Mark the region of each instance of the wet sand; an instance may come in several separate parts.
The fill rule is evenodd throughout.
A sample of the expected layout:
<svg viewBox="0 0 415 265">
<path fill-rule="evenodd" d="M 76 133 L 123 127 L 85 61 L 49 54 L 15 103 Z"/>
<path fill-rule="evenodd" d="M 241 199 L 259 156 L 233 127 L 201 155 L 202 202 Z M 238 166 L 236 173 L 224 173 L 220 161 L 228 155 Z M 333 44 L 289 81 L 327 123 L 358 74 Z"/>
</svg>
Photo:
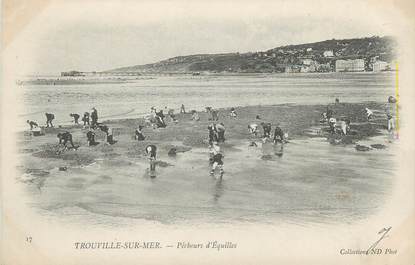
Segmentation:
<svg viewBox="0 0 415 265">
<path fill-rule="evenodd" d="M 327 126 L 319 122 L 321 113 L 326 109 L 326 105 L 289 105 L 236 107 L 237 119 L 229 117 L 229 110 L 220 109 L 219 120 L 226 125 L 226 142 L 220 146 L 224 154 L 225 172 L 222 180 L 209 176 L 207 127 L 210 122 L 207 113 L 199 113 L 201 121 L 191 121 L 191 114 L 177 114 L 178 123 L 173 123 L 166 117 L 167 128 L 153 129 L 149 127 L 144 128 L 145 141 L 139 142 L 133 139 L 134 129 L 145 122 L 141 119 L 112 120 L 104 123 L 113 129 L 117 143 L 110 145 L 105 143 L 103 134 L 97 133 L 98 146 L 88 147 L 86 143 L 86 130 L 79 126 L 67 126 L 60 128 L 46 128 L 46 134 L 37 138 L 25 133 L 19 133 L 19 143 L 21 160 L 19 181 L 23 183 L 33 199 L 33 207 L 57 214 L 64 212 L 76 212 L 88 219 L 95 215 L 153 220 L 165 223 L 193 222 L 270 222 L 281 220 L 297 223 L 351 221 L 362 218 L 375 211 L 387 195 L 393 176 L 393 145 L 385 134 L 386 116 L 380 114 L 371 122 L 366 121 L 365 107 L 383 113 L 385 104 L 371 102 L 362 104 L 331 104 L 336 117 L 350 117 L 353 135 L 335 145 L 329 144 Z M 260 137 L 252 137 L 246 128 L 249 123 L 271 122 L 274 126 L 278 122 L 283 130 L 289 134 L 289 142 L 284 146 L 283 155 L 277 155 L 281 147 L 261 144 Z M 67 130 L 72 133 L 77 150 L 69 150 L 57 155 L 57 133 Z M 158 148 L 158 162 L 155 178 L 150 178 L 148 172 L 148 162 L 143 149 L 149 144 L 155 144 Z M 374 145 L 369 152 L 360 152 L 355 149 L 356 144 Z M 178 151 L 176 156 L 169 156 L 168 151 L 175 146 Z M 250 141 L 256 141 L 257 147 L 248 146 Z M 257 114 L 262 120 L 255 120 Z"/>
</svg>

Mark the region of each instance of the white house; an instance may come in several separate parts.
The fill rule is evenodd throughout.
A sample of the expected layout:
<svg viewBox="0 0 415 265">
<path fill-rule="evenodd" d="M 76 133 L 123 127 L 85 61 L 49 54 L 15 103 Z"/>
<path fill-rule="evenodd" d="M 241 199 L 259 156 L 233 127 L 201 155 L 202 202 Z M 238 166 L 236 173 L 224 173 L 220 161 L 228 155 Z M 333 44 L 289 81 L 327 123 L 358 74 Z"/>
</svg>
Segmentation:
<svg viewBox="0 0 415 265">
<path fill-rule="evenodd" d="M 323 56 L 326 57 L 333 57 L 334 55 L 332 50 L 327 50 L 323 52 Z"/>
</svg>

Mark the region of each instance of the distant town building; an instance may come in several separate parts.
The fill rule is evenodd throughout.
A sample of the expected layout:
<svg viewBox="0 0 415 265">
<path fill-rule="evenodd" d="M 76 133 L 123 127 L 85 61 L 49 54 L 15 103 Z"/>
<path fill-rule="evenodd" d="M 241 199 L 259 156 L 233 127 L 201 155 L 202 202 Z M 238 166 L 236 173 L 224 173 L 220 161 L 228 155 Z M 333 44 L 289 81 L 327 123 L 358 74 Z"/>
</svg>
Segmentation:
<svg viewBox="0 0 415 265">
<path fill-rule="evenodd" d="M 309 48 L 306 49 L 307 52 L 311 52 L 313 50 L 311 47 Z"/>
<path fill-rule="evenodd" d="M 83 72 L 75 71 L 70 71 L 68 72 L 61 72 L 61 76 L 84 76 L 84 73 Z"/>
<path fill-rule="evenodd" d="M 300 72 L 305 73 L 316 72 L 316 66 L 315 64 L 312 64 L 308 65 L 302 65 L 300 71 Z"/>
<path fill-rule="evenodd" d="M 308 58 L 304 58 L 303 60 L 302 58 L 302 64 L 307 65 L 311 65 L 314 61 L 312 59 Z"/>
<path fill-rule="evenodd" d="M 356 59 L 352 60 L 336 60 L 335 67 L 336 65 L 336 72 L 359 72 L 364 71 L 365 67 L 364 60 L 362 59 Z"/>
<path fill-rule="evenodd" d="M 299 65 L 289 65 L 285 67 L 285 72 L 288 73 L 297 73 L 301 72 L 301 66 Z"/>
<path fill-rule="evenodd" d="M 333 51 L 331 50 L 327 50 L 323 52 L 323 56 L 326 57 L 334 57 Z"/>
<path fill-rule="evenodd" d="M 390 68 L 388 63 L 383 61 L 377 61 L 373 63 L 373 72 L 378 72 L 382 71 L 389 70 L 389 68 Z"/>
</svg>

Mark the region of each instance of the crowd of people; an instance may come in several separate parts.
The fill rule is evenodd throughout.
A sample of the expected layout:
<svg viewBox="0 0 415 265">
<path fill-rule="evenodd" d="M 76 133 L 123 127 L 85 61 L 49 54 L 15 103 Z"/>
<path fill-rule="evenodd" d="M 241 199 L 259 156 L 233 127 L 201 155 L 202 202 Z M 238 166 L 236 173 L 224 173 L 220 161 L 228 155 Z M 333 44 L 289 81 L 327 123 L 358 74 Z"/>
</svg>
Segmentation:
<svg viewBox="0 0 415 265">
<path fill-rule="evenodd" d="M 224 155 L 219 146 L 226 141 L 225 136 L 226 128 L 224 122 L 219 121 L 219 111 L 210 107 L 206 107 L 206 111 L 208 115 L 208 121 L 212 121 L 207 127 L 207 134 L 209 154 L 210 154 L 209 160 L 211 167 L 210 175 L 214 175 L 219 168 L 219 176 L 222 177 L 224 173 L 223 164 Z M 263 143 L 271 142 L 275 145 L 281 144 L 281 151 L 284 144 L 287 142 L 288 134 L 284 132 L 279 123 L 274 125 L 269 122 L 262 121 L 260 116 L 256 114 L 255 118 L 258 122 L 251 123 L 247 126 L 249 135 L 251 135 L 250 146 L 257 146 L 255 139 L 259 136 L 259 128 L 262 127 L 262 135 L 261 139 Z M 106 137 L 106 142 L 111 145 L 117 142 L 114 138 L 113 128 L 99 122 L 97 109 L 93 107 L 90 113 L 85 111 L 81 120 L 83 124 L 84 129 L 88 128 L 86 136 L 88 146 L 95 146 L 100 143 L 96 140 L 96 136 L 97 130 L 103 132 Z M 147 139 L 143 131 L 144 127 L 161 128 L 167 127 L 166 118 L 163 110 L 158 110 L 154 107 L 151 107 L 150 112 L 144 119 L 146 125 L 139 125 L 134 132 L 134 139 L 137 141 L 143 141 Z M 334 134 L 347 135 L 350 131 L 350 119 L 346 118 L 336 118 L 333 110 L 328 105 L 326 111 L 321 114 L 321 123 L 327 123 L 330 134 Z M 57 133 L 58 143 L 66 149 L 77 149 L 78 147 L 74 145 L 72 134 L 68 131 Z M 157 148 L 155 145 L 147 145 L 145 151 L 150 162 L 150 171 L 155 171 Z M 31 133 L 35 136 L 42 135 L 42 129 L 36 121 L 27 120 Z M 52 113 L 45 113 L 46 121 L 46 128 L 54 127 L 53 122 L 56 116 Z M 177 123 L 178 121 L 173 109 L 164 108 L 173 123 Z M 394 123 L 392 114 L 388 112 L 388 131 L 393 131 L 394 127 Z M 365 108 L 368 123 L 374 118 L 374 112 L 368 108 Z M 75 125 L 79 125 L 79 121 L 80 115 L 76 113 L 69 113 Z M 191 120 L 196 121 L 201 121 L 197 111 L 191 110 Z M 235 108 L 231 108 L 229 116 L 235 119 L 239 118 Z M 180 108 L 180 113 L 187 114 L 183 103 Z M 388 100 L 393 102 L 394 98 L 391 96 Z M 337 98 L 335 104 L 340 103 Z M 271 130 L 275 126 L 273 134 Z"/>
</svg>

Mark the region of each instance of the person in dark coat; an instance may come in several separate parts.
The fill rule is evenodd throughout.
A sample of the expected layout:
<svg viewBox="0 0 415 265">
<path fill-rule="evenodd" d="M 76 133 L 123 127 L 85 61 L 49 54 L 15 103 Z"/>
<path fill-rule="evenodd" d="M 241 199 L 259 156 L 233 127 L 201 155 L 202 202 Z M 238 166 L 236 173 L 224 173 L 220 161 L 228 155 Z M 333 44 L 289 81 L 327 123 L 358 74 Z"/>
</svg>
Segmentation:
<svg viewBox="0 0 415 265">
<path fill-rule="evenodd" d="M 74 121 L 75 124 L 79 124 L 78 120 L 79 120 L 80 115 L 75 113 L 71 113 L 70 116 L 71 117 L 73 117 Z"/>
<path fill-rule="evenodd" d="M 278 123 L 277 125 L 274 132 L 274 140 L 273 138 L 274 143 L 278 143 L 277 142 L 283 143 L 284 138 L 284 134 L 282 129 L 278 126 L 280 125 Z"/>
<path fill-rule="evenodd" d="M 53 121 L 55 117 L 54 114 L 50 113 L 45 113 L 46 119 L 46 127 L 54 127 L 52 123 L 52 121 Z"/>
<path fill-rule="evenodd" d="M 208 126 L 209 138 L 209 145 L 211 145 L 214 143 L 212 142 L 217 142 L 218 140 L 218 138 L 217 133 L 215 128 L 215 124 L 211 124 Z"/>
<path fill-rule="evenodd" d="M 85 112 L 82 119 L 83 123 L 84 126 L 89 125 L 90 125 L 90 114 L 87 112 Z"/>
<path fill-rule="evenodd" d="M 57 135 L 58 140 L 59 138 L 59 144 L 63 144 L 66 148 L 68 141 L 71 144 L 72 148 L 76 149 L 76 148 L 73 143 L 72 134 L 66 131 L 67 132 L 59 133 Z"/>
<path fill-rule="evenodd" d="M 270 137 L 271 135 L 271 123 L 268 123 L 262 122 L 261 125 L 263 128 L 263 135 L 264 139 L 266 137 Z"/>
<path fill-rule="evenodd" d="M 27 120 L 28 125 L 29 123 L 30 129 L 30 130 L 34 130 L 32 129 L 38 127 L 38 124 L 37 123 L 33 121 Z"/>
<path fill-rule="evenodd" d="M 135 130 L 135 138 L 136 140 L 141 141 L 145 140 L 145 136 L 144 136 L 142 131 L 143 127 L 144 126 L 139 125 L 138 129 Z"/>
<path fill-rule="evenodd" d="M 91 125 L 94 129 L 98 124 L 98 114 L 96 109 L 94 108 L 92 108 L 91 117 Z"/>
</svg>

